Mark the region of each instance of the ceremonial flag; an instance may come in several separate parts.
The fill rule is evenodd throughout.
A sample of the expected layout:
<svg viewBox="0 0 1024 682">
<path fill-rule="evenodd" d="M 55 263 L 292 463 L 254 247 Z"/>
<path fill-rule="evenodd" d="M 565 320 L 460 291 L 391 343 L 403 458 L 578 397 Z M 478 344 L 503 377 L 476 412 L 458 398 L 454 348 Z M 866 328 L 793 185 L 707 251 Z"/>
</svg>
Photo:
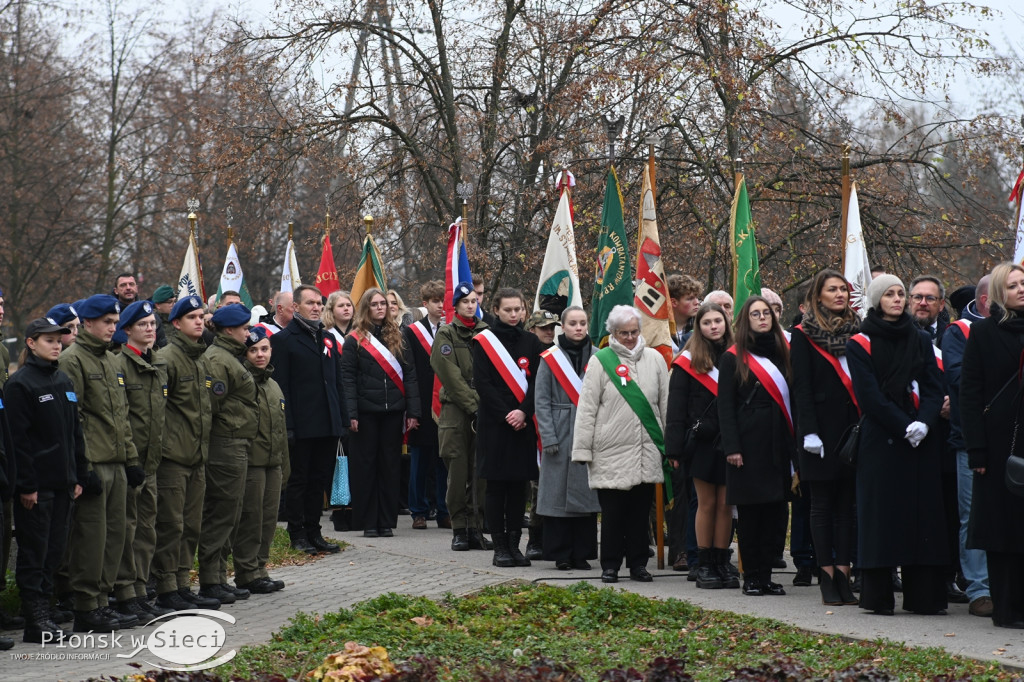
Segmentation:
<svg viewBox="0 0 1024 682">
<path fill-rule="evenodd" d="M 662 354 L 667 364 L 671 363 L 673 355 L 669 312 L 670 308 L 667 284 L 661 254 L 652 176 L 653 158 L 644 167 L 638 232 L 639 250 L 636 266 L 636 285 L 633 304 L 641 313 L 642 320 L 641 329 L 646 345 Z"/>
<path fill-rule="evenodd" d="M 366 290 L 376 287 L 387 293 L 387 287 L 380 253 L 371 235 L 367 234 L 364 239 L 361 255 L 351 292 L 352 301 L 356 305 Z"/>
<path fill-rule="evenodd" d="M 224 291 L 237 291 L 246 307 L 252 308 L 253 304 L 246 285 L 242 268 L 238 256 L 235 244 L 232 241 L 229 245 L 217 292 L 218 303 Z"/>
<path fill-rule="evenodd" d="M 871 281 L 870 263 L 866 249 L 861 225 L 856 187 L 855 182 L 851 188 L 848 206 L 846 238 L 844 257 L 844 276 L 851 288 L 850 297 L 850 304 L 863 318 L 870 306 L 865 301 L 866 290 Z"/>
<path fill-rule="evenodd" d="M 590 326 L 590 336 L 594 343 L 602 347 L 607 344 L 608 333 L 605 328 L 607 316 L 615 305 L 631 305 L 633 301 L 633 290 L 630 275 L 628 246 L 623 213 L 623 201 L 614 167 L 610 167 L 608 174 L 601 218 L 601 230 L 597 246 L 595 279 Z"/>
<path fill-rule="evenodd" d="M 178 283 L 178 291 L 177 295 L 179 299 L 189 296 L 198 296 L 205 302 L 206 296 L 198 248 L 195 241 L 194 233 L 190 232 L 188 245 Z"/>
<path fill-rule="evenodd" d="M 327 296 L 336 291 L 340 291 L 340 288 L 329 235 L 325 235 L 323 245 L 321 258 L 315 284 L 323 296 Z"/>
<path fill-rule="evenodd" d="M 282 271 L 280 291 L 284 291 L 291 292 L 297 286 L 302 284 L 299 273 L 293 240 L 289 238 L 286 248 Z"/>
<path fill-rule="evenodd" d="M 1022 201 L 1024 201 L 1024 171 L 1023 169 L 1016 181 L 1013 189 L 1009 198 L 1009 202 L 1016 204 L 1014 221 L 1015 239 L 1013 262 L 1019 264 L 1024 264 L 1024 211 L 1022 211 Z"/>
<path fill-rule="evenodd" d="M 733 280 L 734 316 L 738 314 L 741 307 L 751 295 L 761 295 L 761 283 L 753 222 L 744 178 L 740 176 L 732 205 L 730 225 L 731 247 L 733 270 Z"/>
<path fill-rule="evenodd" d="M 582 306 L 575 246 L 575 240 L 570 205 L 569 191 L 563 188 L 554 219 L 550 229 L 549 238 L 535 298 L 534 311 L 539 310 L 542 296 L 557 296 L 564 297 L 568 306 Z"/>
<path fill-rule="evenodd" d="M 461 282 L 472 282 L 472 277 L 462 229 L 462 221 L 461 217 L 449 226 L 449 239 L 446 253 L 445 278 L 444 319 L 446 323 L 450 323 L 454 317 L 455 308 L 452 302 L 452 297 L 455 287 Z M 482 311 L 478 303 L 476 314 L 477 319 L 482 318 Z"/>
</svg>

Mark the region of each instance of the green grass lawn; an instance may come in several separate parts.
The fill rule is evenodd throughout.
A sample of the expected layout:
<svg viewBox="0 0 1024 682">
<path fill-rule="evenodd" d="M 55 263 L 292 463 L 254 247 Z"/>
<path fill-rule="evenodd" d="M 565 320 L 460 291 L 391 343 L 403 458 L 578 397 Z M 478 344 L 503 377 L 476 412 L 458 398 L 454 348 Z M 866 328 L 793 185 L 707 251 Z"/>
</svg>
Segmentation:
<svg viewBox="0 0 1024 682">
<path fill-rule="evenodd" d="M 657 600 L 580 582 L 567 588 L 530 584 L 493 587 L 468 597 L 448 597 L 439 603 L 426 598 L 387 594 L 338 612 L 312 616 L 301 613 L 267 645 L 244 647 L 230 664 L 213 671 L 223 679 L 269 671 L 297 678 L 318 666 L 328 654 L 342 650 L 347 641 L 386 648 L 393 662 L 419 655 L 438 659 L 445 680 L 480 680 L 480 673 L 528 664 L 539 656 L 570 666 L 586 680 L 597 680 L 601 673 L 612 668 L 635 668 L 643 672 L 657 656 L 682 658 L 687 671 L 700 681 L 731 678 L 735 670 L 789 657 L 807 669 L 807 677 L 823 676 L 860 664 L 906 679 L 933 679 L 939 676 L 976 679 L 1011 679 L 1015 676 L 1003 668 L 949 655 L 940 648 L 920 649 L 884 641 L 854 642 L 838 637 L 811 633 L 776 621 L 705 610 L 678 600 Z"/>
</svg>

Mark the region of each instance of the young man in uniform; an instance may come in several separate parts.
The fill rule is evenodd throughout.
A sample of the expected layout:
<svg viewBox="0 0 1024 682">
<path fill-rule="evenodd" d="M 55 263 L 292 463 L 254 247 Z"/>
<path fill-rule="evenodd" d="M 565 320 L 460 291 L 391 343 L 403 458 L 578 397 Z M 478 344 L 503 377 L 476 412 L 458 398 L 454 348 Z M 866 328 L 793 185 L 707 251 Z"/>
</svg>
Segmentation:
<svg viewBox="0 0 1024 682">
<path fill-rule="evenodd" d="M 118 300 L 111 295 L 100 294 L 89 297 L 76 309 L 83 324 L 75 343 L 60 355 L 60 368 L 72 379 L 82 419 L 86 451 L 90 470 L 83 494 L 76 503 L 68 555 L 69 586 L 74 595 L 74 632 L 109 632 L 139 624 L 138 616 L 115 612 L 107 603 L 108 595 L 113 589 L 125 544 L 127 488 L 140 486 L 145 477 L 132 436 L 121 361 L 107 349 L 117 327 L 120 310 Z"/>
<path fill-rule="evenodd" d="M 441 383 L 440 399 L 441 409 L 438 421 L 438 434 L 440 455 L 448 470 L 448 485 L 446 502 L 453 529 L 452 551 L 465 551 L 471 548 L 493 550 L 493 544 L 483 536 L 484 482 L 476 476 L 476 417 L 479 398 L 473 386 L 472 340 L 475 335 L 489 326 L 476 318 L 477 296 L 471 282 L 460 282 L 451 295 L 456 314 L 451 323 L 440 328 L 433 343 L 431 355 L 431 366 Z"/>
<path fill-rule="evenodd" d="M 535 560 L 543 559 L 543 523 L 542 518 L 537 512 L 538 484 L 536 480 L 528 481 L 528 498 L 529 502 L 527 523 L 529 535 L 525 555 L 526 559 Z M 545 350 L 551 347 L 555 344 L 556 329 L 560 322 L 559 317 L 547 310 L 541 309 L 533 312 L 527 320 L 525 328 L 538 337 Z"/>
<path fill-rule="evenodd" d="M 245 305 L 239 303 L 218 308 L 212 319 L 216 334 L 214 343 L 205 353 L 207 368 L 212 381 L 210 389 L 213 418 L 210 437 L 209 456 L 206 465 L 206 487 L 199 547 L 199 567 L 200 595 L 228 603 L 250 597 L 249 590 L 230 586 L 227 581 L 227 559 L 231 551 L 231 539 L 239 521 L 245 489 L 248 449 L 258 429 L 257 388 L 253 377 L 242 364 L 246 353 L 245 343 L 251 312 Z"/>
</svg>

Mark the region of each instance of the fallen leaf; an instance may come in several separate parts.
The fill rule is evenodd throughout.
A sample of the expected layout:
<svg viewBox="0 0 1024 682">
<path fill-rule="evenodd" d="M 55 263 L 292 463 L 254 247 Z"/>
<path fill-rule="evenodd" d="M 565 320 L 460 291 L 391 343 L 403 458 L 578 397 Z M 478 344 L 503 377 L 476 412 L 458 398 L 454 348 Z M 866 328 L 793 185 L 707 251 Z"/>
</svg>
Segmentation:
<svg viewBox="0 0 1024 682">
<path fill-rule="evenodd" d="M 834 612 L 832 611 L 826 611 L 825 615 L 834 615 Z"/>
<path fill-rule="evenodd" d="M 432 625 L 434 622 L 433 618 L 420 616 L 421 617 L 414 617 L 409 620 L 414 623 L 420 626 L 427 626 Z"/>
<path fill-rule="evenodd" d="M 947 633 L 943 635 L 946 637 L 954 637 L 956 636 L 955 633 Z"/>
</svg>

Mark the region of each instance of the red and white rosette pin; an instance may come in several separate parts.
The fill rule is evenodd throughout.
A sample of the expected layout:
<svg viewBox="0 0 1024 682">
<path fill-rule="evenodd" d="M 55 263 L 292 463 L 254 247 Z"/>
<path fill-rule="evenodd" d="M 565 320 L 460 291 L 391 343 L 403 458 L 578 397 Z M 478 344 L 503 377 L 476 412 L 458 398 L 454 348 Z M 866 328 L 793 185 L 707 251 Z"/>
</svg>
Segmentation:
<svg viewBox="0 0 1024 682">
<path fill-rule="evenodd" d="M 520 357 L 517 362 L 519 367 L 523 372 L 525 376 L 529 377 L 529 360 L 525 357 Z"/>
<path fill-rule="evenodd" d="M 333 340 L 329 337 L 325 336 L 323 340 L 324 346 L 324 355 L 330 358 L 334 344 Z"/>
<path fill-rule="evenodd" d="M 622 386 L 626 386 L 628 381 L 630 380 L 628 367 L 623 364 L 621 364 L 616 367 L 616 374 L 620 377 L 620 381 Z"/>
</svg>

